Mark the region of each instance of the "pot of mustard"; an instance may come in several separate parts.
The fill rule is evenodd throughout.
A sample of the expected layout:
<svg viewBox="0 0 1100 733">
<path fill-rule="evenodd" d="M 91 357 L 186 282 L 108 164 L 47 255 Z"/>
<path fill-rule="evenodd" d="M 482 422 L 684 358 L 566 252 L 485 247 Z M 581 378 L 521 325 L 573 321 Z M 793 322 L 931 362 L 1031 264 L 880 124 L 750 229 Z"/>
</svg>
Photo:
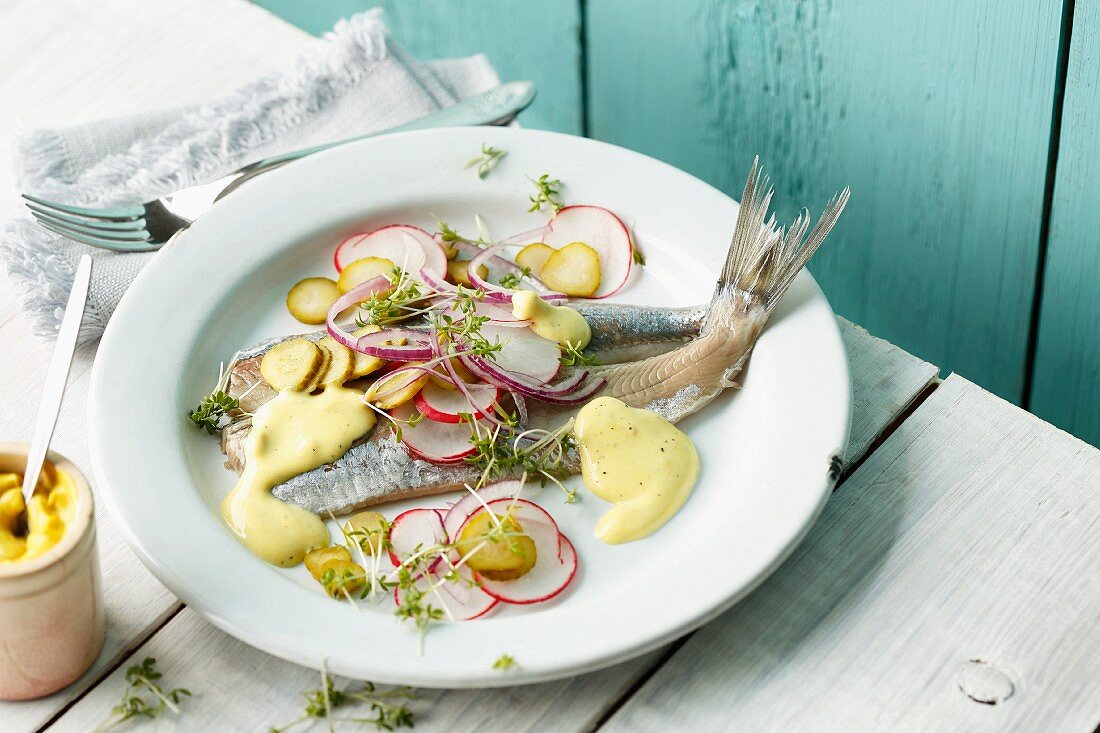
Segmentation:
<svg viewBox="0 0 1100 733">
<path fill-rule="evenodd" d="M 20 490 L 27 454 L 26 444 L 0 442 L 0 700 L 23 700 L 48 695 L 75 681 L 90 667 L 103 647 L 105 622 L 95 528 L 93 497 L 88 483 L 76 466 L 55 452 L 49 452 L 33 497 L 25 506 Z"/>
</svg>

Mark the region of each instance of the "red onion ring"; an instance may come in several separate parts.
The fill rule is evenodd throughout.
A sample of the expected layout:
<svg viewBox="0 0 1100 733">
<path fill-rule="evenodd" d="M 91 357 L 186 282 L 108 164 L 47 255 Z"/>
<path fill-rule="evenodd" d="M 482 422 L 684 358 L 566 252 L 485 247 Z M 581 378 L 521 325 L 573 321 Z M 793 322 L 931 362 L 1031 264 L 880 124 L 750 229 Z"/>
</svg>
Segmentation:
<svg viewBox="0 0 1100 733">
<path fill-rule="evenodd" d="M 541 384 L 523 376 L 503 369 L 485 358 L 471 354 L 461 354 L 460 358 L 465 366 L 474 374 L 489 383 L 506 390 L 520 392 L 526 395 L 540 399 L 548 397 L 561 398 L 571 394 L 589 376 L 587 371 L 578 371 L 561 381 L 554 384 Z"/>
<path fill-rule="evenodd" d="M 377 358 L 406 361 L 423 360 L 430 358 L 431 351 L 427 344 L 422 343 L 424 334 L 406 329 L 396 330 L 386 330 L 360 337 L 356 337 L 345 331 L 336 323 L 336 319 L 342 312 L 367 300 L 372 296 L 391 287 L 392 283 L 384 276 L 377 276 L 357 286 L 338 298 L 330 308 L 326 320 L 326 327 L 332 338 L 348 348 Z M 406 346 L 377 345 L 377 342 L 390 340 L 403 337 L 410 338 L 411 344 Z"/>
</svg>

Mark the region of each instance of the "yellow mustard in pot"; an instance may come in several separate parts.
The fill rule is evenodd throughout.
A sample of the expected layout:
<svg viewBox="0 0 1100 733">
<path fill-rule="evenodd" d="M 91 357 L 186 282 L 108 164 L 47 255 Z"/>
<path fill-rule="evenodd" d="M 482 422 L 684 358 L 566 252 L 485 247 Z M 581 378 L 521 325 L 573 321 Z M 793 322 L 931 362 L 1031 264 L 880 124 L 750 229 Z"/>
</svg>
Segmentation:
<svg viewBox="0 0 1100 733">
<path fill-rule="evenodd" d="M 0 472 L 0 563 L 12 563 L 31 560 L 44 554 L 61 540 L 74 518 L 76 498 L 76 485 L 69 475 L 47 462 L 43 467 L 38 483 L 29 503 L 25 505 L 21 491 L 23 476 L 16 472 Z"/>
</svg>

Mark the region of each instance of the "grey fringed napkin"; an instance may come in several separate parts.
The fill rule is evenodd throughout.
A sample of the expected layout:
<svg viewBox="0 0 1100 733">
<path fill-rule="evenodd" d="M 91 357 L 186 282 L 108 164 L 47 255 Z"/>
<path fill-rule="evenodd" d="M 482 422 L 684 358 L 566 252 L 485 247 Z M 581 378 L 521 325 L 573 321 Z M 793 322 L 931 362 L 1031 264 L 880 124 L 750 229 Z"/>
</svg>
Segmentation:
<svg viewBox="0 0 1100 733">
<path fill-rule="evenodd" d="M 423 63 L 388 39 L 380 10 L 372 10 L 338 23 L 332 32 L 314 42 L 289 67 L 259 78 L 207 104 L 69 128 L 35 130 L 15 141 L 14 162 L 19 190 L 62 202 L 95 207 L 147 201 L 195 183 L 214 179 L 258 158 L 385 129 L 406 122 L 498 85 L 498 76 L 484 56 Z M 12 279 L 24 290 L 23 306 L 41 336 L 56 334 L 79 254 L 88 251 L 94 255 L 94 275 L 80 341 L 98 338 L 129 284 L 154 254 L 120 254 L 92 248 L 55 236 L 24 216 L 0 230 L 0 254 Z"/>
</svg>

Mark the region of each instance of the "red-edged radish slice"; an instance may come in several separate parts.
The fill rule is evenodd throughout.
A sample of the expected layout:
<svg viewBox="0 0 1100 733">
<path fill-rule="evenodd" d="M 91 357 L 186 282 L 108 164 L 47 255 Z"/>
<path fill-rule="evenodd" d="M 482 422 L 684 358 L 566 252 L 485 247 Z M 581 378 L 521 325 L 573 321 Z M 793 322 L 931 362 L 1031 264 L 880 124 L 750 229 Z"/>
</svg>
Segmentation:
<svg viewBox="0 0 1100 733">
<path fill-rule="evenodd" d="M 402 441 L 412 454 L 424 460 L 439 464 L 457 463 L 474 452 L 474 446 L 470 443 L 471 429 L 467 423 L 449 423 L 430 420 L 423 420 L 412 426 L 401 423 Z M 400 421 L 408 420 L 413 414 L 415 407 L 409 402 L 401 405 L 390 411 L 391 416 Z"/>
<path fill-rule="evenodd" d="M 507 327 L 491 323 L 485 323 L 480 330 L 481 335 L 492 343 L 498 339 L 504 346 L 491 357 L 484 357 L 507 372 L 519 374 L 544 384 L 552 381 L 559 371 L 561 351 L 557 344 L 536 334 L 529 329 Z"/>
<path fill-rule="evenodd" d="M 479 510 L 484 508 L 483 503 L 487 504 L 493 500 L 515 497 L 521 490 L 523 483 L 517 480 L 506 480 L 486 485 L 478 490 L 476 497 L 468 491 L 446 511 L 444 518 L 444 525 L 449 537 L 453 536 L 457 537 L 458 532 L 467 519 Z"/>
<path fill-rule="evenodd" d="M 486 412 L 490 412 L 500 395 L 500 390 L 493 385 L 472 384 L 467 386 L 467 390 L 474 399 L 475 404 L 471 405 L 466 395 L 455 389 L 444 389 L 433 383 L 428 383 L 413 399 L 418 410 L 430 420 L 446 423 L 462 423 L 461 413 L 472 413 L 478 418 L 483 418 Z"/>
<path fill-rule="evenodd" d="M 542 241 L 558 250 L 573 242 L 583 242 L 597 252 L 600 264 L 600 287 L 591 298 L 600 299 L 615 294 L 624 286 L 629 277 L 633 260 L 633 250 L 629 230 L 617 216 L 605 208 L 585 205 L 563 207 L 548 224 L 548 232 Z"/>
<path fill-rule="evenodd" d="M 485 615 L 500 602 L 477 587 L 469 587 L 466 583 L 442 581 L 443 577 L 449 569 L 444 562 L 435 566 L 430 573 L 419 576 L 414 582 L 415 587 L 426 594 L 422 602 L 444 611 L 444 617 L 459 621 L 475 619 Z M 397 605 L 402 604 L 403 592 L 398 586 L 394 591 L 394 600 Z"/>
<path fill-rule="evenodd" d="M 485 593 L 504 602 L 514 604 L 531 604 L 549 600 L 562 592 L 569 584 L 575 575 L 578 564 L 576 554 L 571 542 L 560 533 L 552 517 L 538 505 L 523 499 L 500 499 L 488 503 L 489 509 L 500 516 L 511 509 L 511 515 L 536 545 L 536 562 L 533 568 L 520 578 L 504 581 L 493 581 L 474 573 Z M 467 521 L 478 514 L 476 510 Z M 461 528 L 456 537 L 461 537 Z"/>
<path fill-rule="evenodd" d="M 400 514 L 391 522 L 389 540 L 392 547 L 389 551 L 390 562 L 396 567 L 417 552 L 419 548 L 426 548 L 445 543 L 447 539 L 440 511 L 435 509 L 411 509 Z M 432 560 L 432 566 L 441 559 L 437 557 Z"/>
<path fill-rule="evenodd" d="M 406 272 L 416 274 L 425 268 L 441 275 L 446 271 L 446 255 L 431 235 L 418 227 L 407 225 L 390 225 L 365 234 L 353 235 L 344 239 L 337 248 L 334 258 L 335 267 L 339 272 L 350 262 L 367 257 L 378 257 L 390 260 Z"/>
</svg>

